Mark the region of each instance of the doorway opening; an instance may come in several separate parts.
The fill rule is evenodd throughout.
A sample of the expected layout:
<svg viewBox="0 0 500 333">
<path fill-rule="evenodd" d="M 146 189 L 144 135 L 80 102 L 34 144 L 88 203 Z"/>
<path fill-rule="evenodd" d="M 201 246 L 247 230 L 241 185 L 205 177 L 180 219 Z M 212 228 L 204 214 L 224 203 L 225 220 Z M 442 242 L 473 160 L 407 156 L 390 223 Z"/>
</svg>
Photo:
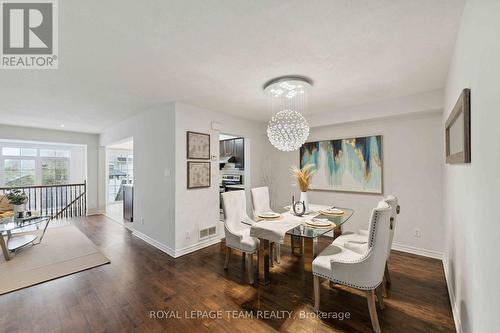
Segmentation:
<svg viewBox="0 0 500 333">
<path fill-rule="evenodd" d="M 247 202 L 247 208 L 248 206 L 250 187 L 250 157 L 249 140 L 242 136 L 222 133 L 219 136 L 219 193 L 221 194 L 228 191 L 243 190 L 246 192 Z M 220 221 L 223 222 L 224 218 L 221 199 L 219 197 Z"/>
<path fill-rule="evenodd" d="M 107 146 L 106 147 L 106 160 L 107 172 L 106 195 L 106 215 L 116 221 L 123 224 L 127 227 L 133 222 L 133 196 L 134 174 L 134 156 L 133 139 L 132 138 Z"/>
</svg>

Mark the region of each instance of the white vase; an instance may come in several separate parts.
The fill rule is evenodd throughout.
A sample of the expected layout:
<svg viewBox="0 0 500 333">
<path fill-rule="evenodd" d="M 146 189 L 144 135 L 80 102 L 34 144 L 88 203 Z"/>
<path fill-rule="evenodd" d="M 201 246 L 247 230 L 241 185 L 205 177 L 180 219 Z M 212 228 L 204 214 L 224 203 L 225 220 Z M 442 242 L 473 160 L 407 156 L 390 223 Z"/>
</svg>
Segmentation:
<svg viewBox="0 0 500 333">
<path fill-rule="evenodd" d="M 20 204 L 22 205 L 13 205 L 14 217 L 17 218 L 19 214 L 19 212 L 24 212 L 25 210 L 25 204 Z"/>
<path fill-rule="evenodd" d="M 301 192 L 300 199 L 301 202 L 304 202 L 305 210 L 306 215 L 308 212 L 309 214 L 309 208 L 308 193 L 306 192 Z"/>
</svg>

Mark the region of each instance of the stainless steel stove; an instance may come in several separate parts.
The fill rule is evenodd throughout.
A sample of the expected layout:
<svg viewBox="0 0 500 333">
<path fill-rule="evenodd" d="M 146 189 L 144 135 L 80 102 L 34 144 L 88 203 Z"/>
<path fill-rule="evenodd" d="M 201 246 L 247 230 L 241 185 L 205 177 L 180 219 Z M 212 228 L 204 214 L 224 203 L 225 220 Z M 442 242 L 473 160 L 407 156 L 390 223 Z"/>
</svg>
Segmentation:
<svg viewBox="0 0 500 333">
<path fill-rule="evenodd" d="M 233 174 L 224 174 L 222 176 L 220 188 L 220 193 L 232 190 L 231 188 L 227 187 L 227 185 L 241 185 L 242 183 L 242 177 L 241 175 Z"/>
</svg>

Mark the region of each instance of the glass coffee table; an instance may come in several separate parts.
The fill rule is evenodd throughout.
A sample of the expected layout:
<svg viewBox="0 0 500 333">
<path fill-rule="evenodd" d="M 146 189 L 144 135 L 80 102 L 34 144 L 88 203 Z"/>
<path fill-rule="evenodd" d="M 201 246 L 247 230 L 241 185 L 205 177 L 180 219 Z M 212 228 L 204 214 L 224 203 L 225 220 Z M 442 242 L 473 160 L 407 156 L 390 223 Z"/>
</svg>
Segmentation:
<svg viewBox="0 0 500 333">
<path fill-rule="evenodd" d="M 46 216 L 42 216 L 38 217 L 33 217 L 21 219 L 5 218 L 0 222 L 0 246 L 2 249 L 3 254 L 6 260 L 10 260 L 11 258 L 10 252 L 14 252 L 18 249 L 29 244 L 34 244 L 33 242 L 37 239 L 37 235 L 33 234 L 27 234 L 17 235 L 15 234 L 21 231 L 25 228 L 32 227 L 38 228 L 41 224 L 45 223 L 45 225 L 40 239 L 37 244 L 39 244 L 42 240 L 50 220 L 50 217 Z M 7 239 L 3 236 L 6 235 Z"/>
<path fill-rule="evenodd" d="M 342 226 L 345 223 L 351 218 L 354 213 L 353 209 L 341 207 L 336 207 L 345 212 L 341 215 L 336 216 L 319 214 L 319 211 L 330 208 L 331 206 L 318 205 L 310 204 L 311 212 L 302 217 L 304 223 L 294 228 L 287 231 L 286 234 L 291 235 L 292 243 L 292 254 L 294 254 L 294 245 L 300 244 L 300 255 L 303 256 L 304 267 L 304 271 L 308 272 L 312 272 L 312 262 L 316 256 L 314 245 L 314 241 L 319 237 L 325 234 L 333 231 L 335 236 L 335 230 L 339 230 Z M 259 238 L 260 242 L 259 257 L 259 283 L 266 285 L 270 283 L 270 271 L 269 267 L 270 245 L 270 240 Z M 332 225 L 320 228 L 311 226 L 305 223 L 308 220 L 314 217 L 328 220 Z M 288 210 L 280 215 L 285 220 L 292 215 Z M 243 224 L 251 225 L 253 221 L 244 221 Z M 288 209 L 288 206 L 284 208 Z"/>
</svg>

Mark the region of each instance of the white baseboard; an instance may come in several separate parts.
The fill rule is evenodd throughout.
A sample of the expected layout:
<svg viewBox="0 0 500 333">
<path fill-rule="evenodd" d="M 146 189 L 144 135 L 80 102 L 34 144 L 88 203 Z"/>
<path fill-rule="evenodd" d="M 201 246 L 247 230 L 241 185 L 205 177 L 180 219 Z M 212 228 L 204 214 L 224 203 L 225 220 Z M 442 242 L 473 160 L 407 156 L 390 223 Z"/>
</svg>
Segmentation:
<svg viewBox="0 0 500 333">
<path fill-rule="evenodd" d="M 93 209 L 92 209 L 87 211 L 87 216 L 98 215 L 105 215 L 106 211 L 105 210 Z"/>
<path fill-rule="evenodd" d="M 175 258 L 175 250 L 174 250 L 162 243 L 134 229 L 132 232 L 133 235 L 139 238 L 154 247 L 160 250 L 170 256 L 174 258 Z"/>
<path fill-rule="evenodd" d="M 137 237 L 154 247 L 160 250 L 173 258 L 177 258 L 182 256 L 196 251 L 209 246 L 219 243 L 221 240 L 221 238 L 217 237 L 205 240 L 196 244 L 191 245 L 179 250 L 175 250 L 160 242 L 134 229 L 133 228 L 132 234 Z"/>
<path fill-rule="evenodd" d="M 452 310 L 455 326 L 457 333 L 462 333 L 463 331 L 461 324 L 460 317 L 456 302 L 456 297 L 453 290 L 450 287 L 449 273 L 448 269 L 449 265 L 448 260 L 446 256 L 444 256 L 442 260 L 445 276 L 447 286 L 451 304 Z"/>
<path fill-rule="evenodd" d="M 196 244 L 191 245 L 179 250 L 175 250 L 175 258 L 194 252 L 201 249 L 221 242 L 221 238 L 216 236 L 216 237 L 202 241 Z"/>
<path fill-rule="evenodd" d="M 424 249 L 419 248 L 401 244 L 395 243 L 393 243 L 391 249 L 404 252 L 418 255 L 432 258 L 442 260 L 443 258 L 443 253 L 436 251 Z"/>
</svg>

